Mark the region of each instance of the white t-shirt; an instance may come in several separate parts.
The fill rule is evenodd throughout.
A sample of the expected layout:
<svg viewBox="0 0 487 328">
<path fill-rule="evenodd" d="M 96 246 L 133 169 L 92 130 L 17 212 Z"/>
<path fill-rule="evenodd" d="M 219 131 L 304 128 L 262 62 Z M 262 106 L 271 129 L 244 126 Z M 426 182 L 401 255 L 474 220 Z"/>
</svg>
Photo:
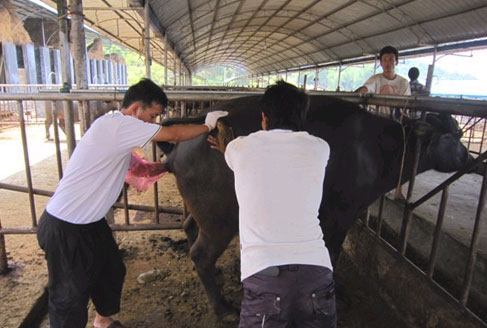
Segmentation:
<svg viewBox="0 0 487 328">
<path fill-rule="evenodd" d="M 46 208 L 47 212 L 60 219 L 75 224 L 86 224 L 98 221 L 104 217 L 119 195 L 122 189 L 125 177 L 129 167 L 132 149 L 146 144 L 161 128 L 158 124 L 146 123 L 138 119 L 118 112 L 107 114 L 97 119 L 82 138 L 76 147 L 67 165 L 64 175 L 49 202 Z"/>
<path fill-rule="evenodd" d="M 305 132 L 295 132 L 275 129 L 267 131 L 258 131 L 246 137 L 239 137 L 228 144 L 225 154 L 226 162 L 234 172 L 236 193 L 239 205 L 239 225 L 241 249 L 241 276 L 242 280 L 270 266 L 293 264 L 304 264 L 322 266 L 332 268 L 328 251 L 324 244 L 322 231 L 319 224 L 318 213 L 322 197 L 323 184 L 326 165 L 329 157 L 329 147 L 326 142 Z"/>
<path fill-rule="evenodd" d="M 365 83 L 364 86 L 368 88 L 368 93 L 380 94 L 385 95 L 385 94 L 394 95 L 402 95 L 406 96 L 411 95 L 410 85 L 408 80 L 396 74 L 395 78 L 391 80 L 386 78 L 382 73 L 371 76 Z"/>
</svg>

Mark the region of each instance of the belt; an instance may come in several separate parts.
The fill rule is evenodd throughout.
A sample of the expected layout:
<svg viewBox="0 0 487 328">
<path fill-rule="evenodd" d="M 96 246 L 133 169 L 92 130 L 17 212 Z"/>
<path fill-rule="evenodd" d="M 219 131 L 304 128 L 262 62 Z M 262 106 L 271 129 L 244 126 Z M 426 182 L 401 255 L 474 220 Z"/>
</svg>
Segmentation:
<svg viewBox="0 0 487 328">
<path fill-rule="evenodd" d="M 275 277 L 278 276 L 281 271 L 298 271 L 299 269 L 299 265 L 294 264 L 292 265 L 287 265 L 271 266 L 264 269 L 258 272 L 257 274 L 261 274 L 267 276 L 271 276 Z"/>
</svg>

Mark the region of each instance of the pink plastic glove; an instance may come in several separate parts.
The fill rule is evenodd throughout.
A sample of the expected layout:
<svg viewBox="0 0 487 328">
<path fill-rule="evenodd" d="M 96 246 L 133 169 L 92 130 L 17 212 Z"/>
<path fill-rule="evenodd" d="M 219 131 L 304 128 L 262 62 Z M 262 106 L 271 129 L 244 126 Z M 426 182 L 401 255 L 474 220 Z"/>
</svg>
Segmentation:
<svg viewBox="0 0 487 328">
<path fill-rule="evenodd" d="M 150 162 L 138 156 L 139 155 L 131 154 L 131 160 L 128 172 L 125 178 L 125 182 L 136 189 L 139 192 L 146 191 L 163 175 L 168 171 L 163 163 Z"/>
</svg>

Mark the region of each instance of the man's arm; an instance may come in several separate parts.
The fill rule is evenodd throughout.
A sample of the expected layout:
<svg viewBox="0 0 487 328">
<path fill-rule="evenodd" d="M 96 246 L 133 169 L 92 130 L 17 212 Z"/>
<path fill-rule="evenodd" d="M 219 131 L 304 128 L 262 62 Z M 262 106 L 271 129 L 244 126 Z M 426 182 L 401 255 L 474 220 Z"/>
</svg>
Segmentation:
<svg viewBox="0 0 487 328">
<path fill-rule="evenodd" d="M 366 94 L 368 92 L 368 88 L 366 86 L 363 86 L 359 87 L 359 88 L 355 90 L 355 92 L 360 94 L 361 95 Z"/>
<path fill-rule="evenodd" d="M 158 132 L 152 139 L 154 141 L 179 142 L 189 140 L 197 137 L 214 129 L 216 125 L 218 119 L 229 114 L 225 111 L 214 111 L 208 113 L 205 120 L 205 123 L 200 125 L 198 124 L 188 124 L 174 125 L 161 128 Z"/>
<path fill-rule="evenodd" d="M 189 124 L 187 125 L 175 125 L 162 127 L 156 135 L 151 139 L 154 141 L 179 142 L 192 139 L 210 131 L 209 126 L 202 124 L 201 125 L 195 124 Z"/>
</svg>

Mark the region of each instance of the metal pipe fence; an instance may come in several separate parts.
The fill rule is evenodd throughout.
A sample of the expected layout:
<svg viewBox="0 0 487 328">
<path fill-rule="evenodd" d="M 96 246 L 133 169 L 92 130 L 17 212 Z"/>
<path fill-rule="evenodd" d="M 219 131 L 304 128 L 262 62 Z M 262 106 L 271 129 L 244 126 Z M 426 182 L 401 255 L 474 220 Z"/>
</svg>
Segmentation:
<svg viewBox="0 0 487 328">
<path fill-rule="evenodd" d="M 440 245 L 439 240 L 442 232 L 446 206 L 448 202 L 449 186 L 467 172 L 471 171 L 476 165 L 485 164 L 487 157 L 485 138 L 487 111 L 487 102 L 474 100 L 442 98 L 418 97 L 360 96 L 350 93 L 337 93 L 309 92 L 309 94 L 330 95 L 348 100 L 366 107 L 372 105 L 405 108 L 423 113 L 428 112 L 450 113 L 456 116 L 460 129 L 464 132 L 462 140 L 476 159 L 463 169 L 453 175 L 424 196 L 414 202 L 410 201 L 414 185 L 414 179 L 409 183 L 408 196 L 405 204 L 398 247 L 395 247 L 399 256 L 405 257 L 410 235 L 411 215 L 416 208 L 438 193 L 442 193 L 427 269 L 421 272 L 435 284 L 440 285 L 434 278 L 434 274 Z M 120 102 L 123 98 L 123 92 L 116 90 L 95 92 L 89 90 L 67 93 L 0 93 L 0 102 L 13 102 L 16 106 L 17 119 L 20 129 L 24 158 L 27 186 L 19 186 L 0 182 L 0 189 L 28 193 L 31 213 L 31 225 L 27 227 L 2 227 L 0 221 L 0 272 L 7 270 L 4 234 L 24 234 L 35 233 L 37 223 L 35 195 L 51 197 L 52 191 L 43 190 L 33 187 L 26 130 L 25 104 L 30 101 L 41 101 L 51 103 L 63 101 L 80 103 L 90 101 L 111 101 Z M 123 210 L 124 224 L 111 224 L 112 228 L 117 231 L 156 230 L 165 229 L 178 229 L 182 227 L 180 221 L 161 221 L 160 214 L 165 213 L 184 215 L 181 209 L 165 208 L 159 205 L 158 187 L 157 182 L 154 191 L 154 206 L 131 204 L 128 197 L 127 188 L 123 189 L 121 202 L 114 203 L 114 208 Z M 166 92 L 170 102 L 169 116 L 177 117 L 197 114 L 212 107 L 215 102 L 251 95 L 261 95 L 263 90 L 242 91 L 238 90 L 185 90 L 175 88 Z M 481 188 L 469 250 L 469 255 L 463 280 L 461 295 L 452 298 L 462 307 L 466 307 L 470 296 L 472 277 L 477 259 L 479 236 L 487 185 L 486 179 L 487 171 L 484 166 L 484 176 Z M 381 241 L 386 241 L 383 237 L 384 224 L 383 213 L 385 197 L 379 199 L 379 210 L 375 226 L 369 224 L 367 219 L 367 225 Z M 60 140 L 57 120 L 54 120 L 54 139 L 56 159 L 58 170 L 58 178 L 62 177 L 62 166 Z M 150 224 L 133 224 L 129 215 L 132 210 L 154 213 Z M 413 177 L 415 176 L 420 149 L 419 142 L 416 146 L 416 164 L 413 168 Z M 156 146 L 152 146 L 151 151 L 153 160 L 157 160 L 159 156 Z M 55 118 L 56 106 L 52 104 L 51 109 Z"/>
<path fill-rule="evenodd" d="M 483 216 L 486 199 L 487 183 L 487 153 L 485 136 L 486 122 L 484 111 L 478 108 L 472 111 L 466 111 L 464 115 L 460 115 L 456 109 L 450 112 L 459 124 L 459 128 L 462 132 L 461 140 L 472 156 L 476 157 L 472 162 L 467 163 L 465 167 L 453 174 L 425 195 L 414 201 L 411 200 L 416 178 L 421 148 L 421 144 L 418 139 L 414 147 L 415 155 L 404 208 L 402 220 L 400 226 L 398 240 L 390 237 L 387 240 L 383 234 L 383 217 L 385 194 L 378 199 L 378 207 L 375 226 L 370 226 L 368 213 L 363 219 L 365 227 L 371 231 L 381 242 L 394 249 L 400 257 L 406 259 L 422 274 L 426 276 L 437 289 L 459 307 L 460 311 L 465 311 L 477 319 L 484 325 L 487 325 L 487 316 L 479 317 L 478 312 L 474 313 L 468 304 L 471 296 L 472 283 L 476 268 L 479 250 L 479 243 L 482 224 L 486 224 Z M 476 211 L 469 244 L 467 260 L 464 269 L 464 273 L 459 291 L 453 291 L 451 285 L 435 276 L 437 272 L 437 262 L 440 251 L 442 235 L 444 231 L 445 212 L 448 203 L 450 186 L 464 175 L 475 171 L 483 176 L 478 198 Z M 430 251 L 423 269 L 413 263 L 416 258 L 407 255 L 407 251 L 410 246 L 413 211 L 441 192 L 441 199 L 437 208 L 437 217 L 434 227 Z M 375 107 L 371 110 L 378 115 L 392 117 L 397 114 L 398 108 L 386 108 L 385 113 Z M 417 107 L 421 114 L 421 120 L 425 118 L 426 112 L 422 107 Z M 418 119 L 417 113 L 405 111 L 406 116 L 410 115 Z M 449 112 L 442 110 L 432 110 L 427 111 L 440 112 Z M 485 285 L 487 283 L 487 277 L 483 277 Z M 405 106 L 399 108 L 405 110 Z M 485 311 L 487 307 L 479 311 Z"/>
</svg>

